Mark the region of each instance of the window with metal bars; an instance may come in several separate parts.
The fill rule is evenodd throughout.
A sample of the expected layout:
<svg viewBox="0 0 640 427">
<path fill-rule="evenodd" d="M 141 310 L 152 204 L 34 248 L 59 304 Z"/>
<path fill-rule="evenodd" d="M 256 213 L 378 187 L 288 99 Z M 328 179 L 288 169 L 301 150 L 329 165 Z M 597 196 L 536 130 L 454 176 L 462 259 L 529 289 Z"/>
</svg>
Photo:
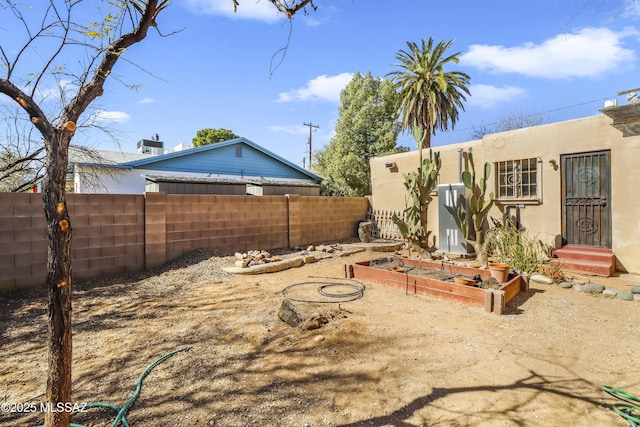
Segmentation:
<svg viewBox="0 0 640 427">
<path fill-rule="evenodd" d="M 538 162 L 537 158 L 529 158 L 525 159 L 502 161 L 496 162 L 497 194 L 497 199 L 527 199 L 538 198 Z"/>
</svg>

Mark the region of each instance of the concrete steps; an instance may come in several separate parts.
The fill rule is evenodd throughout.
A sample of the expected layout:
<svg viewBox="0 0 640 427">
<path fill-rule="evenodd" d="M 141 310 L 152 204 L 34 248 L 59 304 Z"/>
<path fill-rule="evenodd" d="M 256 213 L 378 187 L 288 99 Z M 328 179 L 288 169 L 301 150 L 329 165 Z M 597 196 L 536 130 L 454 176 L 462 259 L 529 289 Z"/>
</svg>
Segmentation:
<svg viewBox="0 0 640 427">
<path fill-rule="evenodd" d="M 612 276 L 615 272 L 615 256 L 611 249 L 583 247 L 575 246 L 565 246 L 554 251 L 554 258 L 550 264 L 561 266 L 565 271 L 570 271 L 606 277 Z"/>
</svg>

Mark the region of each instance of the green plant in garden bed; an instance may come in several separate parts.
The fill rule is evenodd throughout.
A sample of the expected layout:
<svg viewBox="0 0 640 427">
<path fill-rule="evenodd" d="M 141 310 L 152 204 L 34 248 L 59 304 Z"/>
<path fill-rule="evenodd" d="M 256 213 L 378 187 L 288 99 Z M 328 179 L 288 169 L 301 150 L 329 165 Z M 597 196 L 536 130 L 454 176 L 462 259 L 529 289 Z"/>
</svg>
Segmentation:
<svg viewBox="0 0 640 427">
<path fill-rule="evenodd" d="M 472 243 L 478 259 L 483 267 L 486 267 L 488 258 L 484 245 L 485 239 L 485 233 L 484 228 L 489 211 L 494 203 L 494 194 L 492 191 L 487 197 L 487 181 L 490 175 L 491 167 L 490 163 L 485 163 L 483 169 L 483 174 L 477 182 L 476 179 L 476 172 L 471 148 L 468 149 L 468 156 L 471 172 L 465 170 L 462 174 L 462 181 L 465 186 L 470 192 L 466 200 L 466 206 L 458 206 L 457 214 L 461 230 L 466 240 Z"/>
<path fill-rule="evenodd" d="M 432 200 L 431 192 L 435 189 L 439 172 L 441 167 L 440 153 L 429 150 L 429 157 L 423 160 L 422 143 L 425 134 L 420 126 L 413 129 L 413 135 L 418 144 L 419 158 L 419 165 L 417 171 L 411 172 L 404 176 L 405 181 L 404 185 L 407 190 L 406 207 L 403 212 L 404 218 L 400 218 L 394 213 L 392 220 L 398 228 L 401 234 L 408 244 L 410 253 L 412 248 L 431 259 L 432 254 L 436 249 L 436 235 L 431 236 L 432 231 L 428 229 L 428 207 Z"/>
<path fill-rule="evenodd" d="M 525 273 L 530 274 L 539 271 L 544 262 L 547 260 L 549 252 L 548 246 L 536 237 L 532 237 L 525 231 L 518 229 L 510 219 L 506 219 L 502 224 L 499 223 L 490 228 L 487 234 L 488 242 L 488 250 L 491 254 L 492 259 L 496 262 L 509 264 L 511 268 L 519 273 Z"/>
</svg>

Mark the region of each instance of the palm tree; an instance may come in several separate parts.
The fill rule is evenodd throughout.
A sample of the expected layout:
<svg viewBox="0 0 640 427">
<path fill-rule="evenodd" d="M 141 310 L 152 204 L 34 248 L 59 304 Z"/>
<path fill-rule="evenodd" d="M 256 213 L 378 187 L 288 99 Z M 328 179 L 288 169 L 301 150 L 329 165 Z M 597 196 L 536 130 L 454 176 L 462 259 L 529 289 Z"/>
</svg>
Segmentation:
<svg viewBox="0 0 640 427">
<path fill-rule="evenodd" d="M 447 130 L 450 121 L 452 129 L 458 118 L 458 109 L 464 110 L 462 102 L 466 100 L 465 94 L 470 95 L 467 85 L 470 79 L 467 74 L 457 71 L 445 72 L 444 67 L 449 63 L 459 63 L 460 52 L 445 57 L 445 53 L 454 41 L 445 42 L 444 39 L 434 46 L 433 37 L 426 42 L 423 38 L 421 47 L 412 42 L 407 42 L 410 51 L 400 50 L 395 57 L 400 62 L 394 65 L 403 68 L 388 74 L 399 92 L 398 114 L 400 115 L 402 130 L 412 131 L 415 127 L 420 127 L 425 130 L 421 148 L 429 148 L 432 134 L 438 130 Z"/>
</svg>

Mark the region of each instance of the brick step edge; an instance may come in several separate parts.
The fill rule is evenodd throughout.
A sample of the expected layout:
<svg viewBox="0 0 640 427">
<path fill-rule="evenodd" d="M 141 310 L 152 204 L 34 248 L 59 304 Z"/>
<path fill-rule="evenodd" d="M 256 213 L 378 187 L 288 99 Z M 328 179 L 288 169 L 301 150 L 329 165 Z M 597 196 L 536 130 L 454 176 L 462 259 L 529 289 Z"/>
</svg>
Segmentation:
<svg viewBox="0 0 640 427">
<path fill-rule="evenodd" d="M 577 260 L 570 260 L 566 258 L 555 258 L 549 262 L 553 265 L 557 265 L 564 270 L 574 272 L 591 274 L 605 277 L 609 277 L 613 274 L 614 266 L 612 262 L 598 262 L 586 260 L 581 261 Z"/>
</svg>

